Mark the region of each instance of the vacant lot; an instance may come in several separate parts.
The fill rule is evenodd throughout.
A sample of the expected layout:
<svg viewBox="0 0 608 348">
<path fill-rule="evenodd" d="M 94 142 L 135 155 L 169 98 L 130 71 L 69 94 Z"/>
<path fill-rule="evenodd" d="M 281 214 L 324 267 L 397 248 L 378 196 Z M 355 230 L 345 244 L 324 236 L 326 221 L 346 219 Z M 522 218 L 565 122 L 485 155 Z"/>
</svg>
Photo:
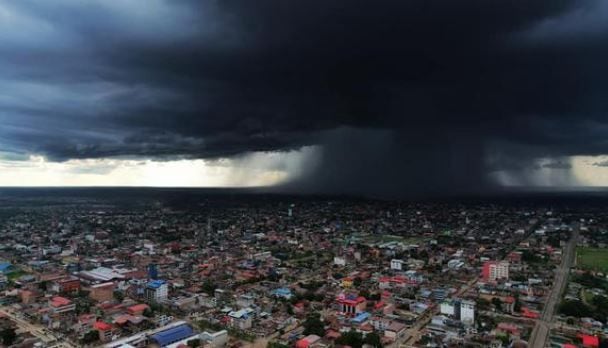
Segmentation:
<svg viewBox="0 0 608 348">
<path fill-rule="evenodd" d="M 608 272 L 608 249 L 586 248 L 577 248 L 577 266 L 581 268 L 586 269 L 594 270 L 604 272 Z"/>
</svg>

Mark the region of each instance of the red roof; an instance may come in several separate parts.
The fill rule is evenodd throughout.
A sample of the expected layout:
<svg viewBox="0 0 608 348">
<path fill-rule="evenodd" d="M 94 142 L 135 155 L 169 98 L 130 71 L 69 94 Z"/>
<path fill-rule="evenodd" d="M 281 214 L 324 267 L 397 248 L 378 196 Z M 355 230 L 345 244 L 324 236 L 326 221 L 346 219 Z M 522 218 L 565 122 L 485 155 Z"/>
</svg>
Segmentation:
<svg viewBox="0 0 608 348">
<path fill-rule="evenodd" d="M 310 342 L 305 338 L 302 339 L 296 342 L 296 348 L 307 348 L 310 344 Z"/>
<path fill-rule="evenodd" d="M 585 335 L 581 335 L 582 342 L 584 347 L 599 347 L 599 339 L 597 336 Z"/>
<path fill-rule="evenodd" d="M 130 312 L 142 312 L 146 310 L 146 309 L 150 307 L 146 304 L 139 304 L 131 306 L 126 309 Z"/>
<path fill-rule="evenodd" d="M 374 308 L 377 309 L 379 309 L 385 306 L 385 303 L 383 301 L 379 301 L 379 302 L 375 304 Z"/>
<path fill-rule="evenodd" d="M 94 328 L 97 330 L 102 331 L 107 331 L 112 329 L 112 326 L 109 324 L 102 321 L 98 321 L 94 324 Z"/>
<path fill-rule="evenodd" d="M 71 301 L 68 299 L 60 296 L 56 296 L 51 299 L 51 306 L 55 307 L 59 307 L 64 306 L 71 304 Z"/>
</svg>

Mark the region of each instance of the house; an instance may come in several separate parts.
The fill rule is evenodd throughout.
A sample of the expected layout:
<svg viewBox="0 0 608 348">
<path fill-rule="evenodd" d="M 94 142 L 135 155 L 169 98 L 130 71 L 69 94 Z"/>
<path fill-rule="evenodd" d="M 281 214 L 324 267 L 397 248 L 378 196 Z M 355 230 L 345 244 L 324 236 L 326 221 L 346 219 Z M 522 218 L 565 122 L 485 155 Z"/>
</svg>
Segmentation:
<svg viewBox="0 0 608 348">
<path fill-rule="evenodd" d="M 115 286 L 114 282 L 108 282 L 100 284 L 92 285 L 90 289 L 89 297 L 94 300 L 100 302 L 104 302 L 109 301 L 113 299 L 113 294 Z"/>
<path fill-rule="evenodd" d="M 66 298 L 59 296 L 54 296 L 49 301 L 49 306 L 53 314 L 58 315 L 63 315 L 75 311 L 76 307 L 74 303 L 70 300 Z"/>
<path fill-rule="evenodd" d="M 367 304 L 365 297 L 360 296 L 348 295 L 340 294 L 336 300 L 338 305 L 339 311 L 347 315 L 355 315 L 365 311 Z"/>
<path fill-rule="evenodd" d="M 251 314 L 254 311 L 248 308 L 247 309 L 243 309 L 236 311 L 232 311 L 227 314 L 229 318 L 231 326 L 244 330 L 251 328 L 252 324 L 252 319 Z"/>
<path fill-rule="evenodd" d="M 134 316 L 143 315 L 143 314 L 146 310 L 150 308 L 147 304 L 136 304 L 138 305 L 134 305 L 127 308 L 127 312 L 131 315 Z"/>
<path fill-rule="evenodd" d="M 309 335 L 304 338 L 297 341 L 296 344 L 296 348 L 307 348 L 321 339 L 319 336 L 315 335 Z"/>
<path fill-rule="evenodd" d="M 112 340 L 112 325 L 109 324 L 102 321 L 97 321 L 93 326 L 93 328 L 99 332 L 99 338 L 101 342 L 108 342 Z"/>
<path fill-rule="evenodd" d="M 7 274 L 12 272 L 15 271 L 15 267 L 10 263 L 6 262 L 2 262 L 4 263 L 0 263 L 0 274 Z"/>
</svg>

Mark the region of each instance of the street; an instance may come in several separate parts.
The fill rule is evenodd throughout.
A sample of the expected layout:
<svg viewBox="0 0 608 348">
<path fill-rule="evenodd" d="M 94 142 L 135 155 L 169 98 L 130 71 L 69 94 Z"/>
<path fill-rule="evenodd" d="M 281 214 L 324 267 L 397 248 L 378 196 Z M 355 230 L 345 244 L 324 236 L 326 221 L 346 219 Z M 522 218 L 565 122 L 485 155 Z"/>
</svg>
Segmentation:
<svg viewBox="0 0 608 348">
<path fill-rule="evenodd" d="M 576 246 L 578 238 L 578 228 L 575 228 L 566 248 L 560 265 L 556 272 L 555 282 L 544 308 L 542 315 L 532 332 L 529 343 L 529 347 L 536 348 L 541 348 L 546 346 L 546 342 L 548 337 L 556 306 L 559 302 L 559 300 L 567 283 L 569 271 L 574 259 Z"/>
</svg>

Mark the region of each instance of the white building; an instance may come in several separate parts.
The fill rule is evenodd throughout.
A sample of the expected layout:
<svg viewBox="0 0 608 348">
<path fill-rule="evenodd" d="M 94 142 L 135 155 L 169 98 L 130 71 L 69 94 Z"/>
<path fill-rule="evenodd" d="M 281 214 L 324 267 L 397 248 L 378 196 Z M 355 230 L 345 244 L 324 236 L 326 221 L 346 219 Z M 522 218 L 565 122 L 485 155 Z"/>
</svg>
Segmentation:
<svg viewBox="0 0 608 348">
<path fill-rule="evenodd" d="M 391 264 L 390 266 L 392 270 L 399 270 L 399 271 L 403 270 L 403 264 L 406 263 L 402 260 L 398 259 L 393 259 L 391 260 Z"/>
<path fill-rule="evenodd" d="M 440 312 L 442 315 L 455 316 L 456 313 L 455 308 L 454 302 L 449 300 L 447 301 L 443 301 L 440 305 Z"/>
<path fill-rule="evenodd" d="M 336 256 L 335 258 L 334 256 L 334 265 L 343 266 L 347 265 L 346 264 L 346 262 L 345 258 Z"/>
<path fill-rule="evenodd" d="M 505 261 L 501 261 L 499 262 L 490 264 L 489 269 L 489 279 L 490 281 L 494 281 L 498 279 L 509 279 L 509 262 Z"/>
<path fill-rule="evenodd" d="M 165 281 L 161 280 L 155 280 L 148 283 L 145 290 L 145 296 L 148 301 L 159 302 L 167 299 L 168 295 L 168 285 Z"/>
<path fill-rule="evenodd" d="M 474 324 L 475 316 L 475 307 L 476 305 L 474 301 L 468 300 L 462 300 L 460 304 L 461 305 L 460 312 L 460 319 L 465 325 L 469 325 L 469 326 Z"/>
</svg>

